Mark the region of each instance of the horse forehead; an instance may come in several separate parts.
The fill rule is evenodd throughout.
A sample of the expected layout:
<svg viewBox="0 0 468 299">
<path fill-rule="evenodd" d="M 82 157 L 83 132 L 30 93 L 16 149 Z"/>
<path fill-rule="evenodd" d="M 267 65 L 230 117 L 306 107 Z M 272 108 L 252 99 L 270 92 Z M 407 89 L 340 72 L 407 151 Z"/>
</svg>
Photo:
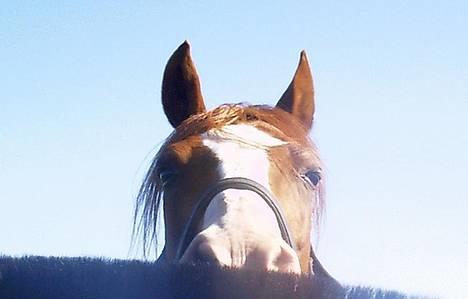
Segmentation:
<svg viewBox="0 0 468 299">
<path fill-rule="evenodd" d="M 227 125 L 223 127 L 209 130 L 201 135 L 204 144 L 224 143 L 241 144 L 245 146 L 245 147 L 260 148 L 264 149 L 281 146 L 287 144 L 287 142 L 273 136 L 271 134 L 252 125 L 244 124 L 234 124 L 232 125 Z"/>
<path fill-rule="evenodd" d="M 204 133 L 202 139 L 205 146 L 209 148 L 219 161 L 218 168 L 218 172 L 221 178 L 226 177 L 235 177 L 239 176 L 249 178 L 269 187 L 269 166 L 270 162 L 267 149 L 283 145 L 285 142 L 270 135 L 266 132 L 252 126 L 244 124 L 236 124 L 234 125 L 229 125 L 219 129 L 214 129 Z"/>
</svg>

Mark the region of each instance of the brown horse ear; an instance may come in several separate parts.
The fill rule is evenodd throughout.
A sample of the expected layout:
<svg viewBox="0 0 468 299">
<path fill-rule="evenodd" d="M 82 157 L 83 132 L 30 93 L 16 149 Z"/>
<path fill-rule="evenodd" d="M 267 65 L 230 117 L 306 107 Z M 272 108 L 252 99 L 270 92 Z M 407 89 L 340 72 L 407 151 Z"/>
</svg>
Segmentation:
<svg viewBox="0 0 468 299">
<path fill-rule="evenodd" d="M 314 100 L 314 92 L 312 76 L 305 51 L 302 51 L 300 55 L 300 60 L 296 71 L 291 83 L 278 102 L 276 106 L 290 113 L 300 120 L 306 129 L 311 129 L 315 107 Z"/>
<path fill-rule="evenodd" d="M 175 128 L 192 115 L 206 111 L 201 91 L 200 82 L 195 66 L 190 55 L 190 45 L 186 40 L 172 55 L 168 61 L 164 73 L 162 87 L 162 102 L 165 113 L 171 125 Z"/>
</svg>

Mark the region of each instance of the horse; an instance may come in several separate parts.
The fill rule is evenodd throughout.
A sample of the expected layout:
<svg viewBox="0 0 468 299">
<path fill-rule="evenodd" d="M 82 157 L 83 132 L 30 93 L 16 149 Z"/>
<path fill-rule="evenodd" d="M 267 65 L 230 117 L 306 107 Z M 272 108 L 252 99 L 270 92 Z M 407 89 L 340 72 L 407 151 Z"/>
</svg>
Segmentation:
<svg viewBox="0 0 468 299">
<path fill-rule="evenodd" d="M 190 54 L 190 45 L 185 41 L 169 59 L 163 77 L 162 97 L 163 109 L 174 131 L 165 141 L 153 160 L 141 187 L 137 199 L 134 217 L 134 235 L 142 232 L 144 249 L 157 242 L 157 226 L 160 208 L 163 209 L 165 225 L 165 246 L 156 263 L 85 258 L 24 257 L 18 258 L 0 256 L 0 298 L 266 298 L 416 298 L 392 291 L 342 285 L 329 275 L 316 257 L 311 244 L 311 232 L 315 231 L 324 206 L 322 168 L 317 149 L 309 137 L 315 109 L 312 76 L 305 51 L 301 52 L 298 67 L 290 84 L 275 106 L 238 104 L 222 105 L 210 111 L 206 110 L 201 92 L 200 81 Z"/>
<path fill-rule="evenodd" d="M 324 205 L 323 194 L 322 164 L 316 147 L 309 136 L 313 123 L 315 109 L 313 80 L 306 52 L 301 51 L 298 65 L 292 80 L 275 106 L 239 104 L 225 104 L 210 110 L 206 109 L 201 89 L 200 79 L 191 56 L 190 45 L 186 40 L 175 51 L 169 59 L 164 70 L 162 86 L 162 104 L 165 115 L 174 130 L 163 143 L 150 165 L 137 197 L 134 219 L 134 231 L 141 233 L 145 250 L 157 241 L 157 225 L 161 207 L 163 211 L 165 244 L 159 260 L 184 263 L 207 263 L 227 267 L 303 274 L 328 275 L 316 257 L 311 244 L 311 233 L 316 231 Z"/>
</svg>

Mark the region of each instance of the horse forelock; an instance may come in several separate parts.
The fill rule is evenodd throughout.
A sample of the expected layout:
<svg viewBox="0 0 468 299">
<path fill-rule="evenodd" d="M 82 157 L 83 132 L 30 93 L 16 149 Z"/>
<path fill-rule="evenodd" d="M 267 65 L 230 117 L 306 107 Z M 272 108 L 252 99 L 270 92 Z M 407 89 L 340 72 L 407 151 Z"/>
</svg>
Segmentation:
<svg viewBox="0 0 468 299">
<path fill-rule="evenodd" d="M 198 137 L 209 132 L 223 133 L 225 138 L 231 132 L 222 129 L 234 125 L 246 124 L 265 132 L 275 139 L 289 146 L 290 159 L 294 160 L 296 165 L 290 165 L 296 173 L 307 169 L 312 165 L 319 168 L 321 167 L 318 151 L 308 135 L 308 130 L 290 114 L 280 109 L 262 105 L 252 106 L 244 104 L 224 104 L 212 110 L 194 115 L 187 119 L 174 130 L 161 147 L 153 160 L 141 186 L 137 198 L 134 216 L 134 225 L 133 236 L 141 235 L 145 254 L 158 242 L 157 233 L 157 226 L 163 190 L 159 175 L 159 170 L 161 159 L 169 150 L 173 150 L 175 145 L 181 141 L 198 142 Z M 320 183 L 316 191 L 317 198 L 313 198 L 313 209 L 311 213 L 314 221 L 317 226 L 324 207 L 323 192 L 323 184 Z"/>
<path fill-rule="evenodd" d="M 307 131 L 299 121 L 283 110 L 264 105 L 258 105 L 252 106 L 244 104 L 224 104 L 212 110 L 194 115 L 184 121 L 168 138 L 167 142 L 170 143 L 184 139 L 190 136 L 202 134 L 210 130 L 224 127 L 233 124 L 248 123 L 270 133 L 274 137 L 285 141 L 298 143 L 305 147 L 311 144 L 307 135 Z"/>
</svg>

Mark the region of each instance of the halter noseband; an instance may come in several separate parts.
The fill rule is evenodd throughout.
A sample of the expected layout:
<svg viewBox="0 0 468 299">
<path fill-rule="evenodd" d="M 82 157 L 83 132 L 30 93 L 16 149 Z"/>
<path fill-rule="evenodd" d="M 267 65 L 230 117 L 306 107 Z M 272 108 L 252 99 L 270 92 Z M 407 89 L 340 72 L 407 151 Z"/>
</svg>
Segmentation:
<svg viewBox="0 0 468 299">
<path fill-rule="evenodd" d="M 233 177 L 219 180 L 214 185 L 207 189 L 196 205 L 191 214 L 182 234 L 177 250 L 175 258 L 179 261 L 196 233 L 196 229 L 195 224 L 197 219 L 200 219 L 213 198 L 219 193 L 225 190 L 230 189 L 246 190 L 254 192 L 261 197 L 274 213 L 283 239 L 291 248 L 296 249 L 292 241 L 291 234 L 286 224 L 285 218 L 275 198 L 264 186 L 253 180 L 242 177 Z M 309 270 L 316 275 L 326 278 L 331 283 L 339 285 L 339 284 L 325 269 L 317 258 L 311 244 L 310 249 L 310 259 Z"/>
<path fill-rule="evenodd" d="M 274 197 L 264 186 L 253 180 L 242 177 L 233 177 L 231 178 L 225 178 L 218 181 L 205 192 L 196 205 L 191 214 L 182 234 L 176 254 L 176 260 L 180 260 L 181 258 L 196 232 L 195 222 L 203 216 L 203 214 L 213 198 L 219 193 L 228 189 L 248 190 L 253 192 L 260 196 L 270 208 L 273 212 L 275 216 L 283 239 L 291 248 L 295 247 L 292 241 L 291 235 L 286 223 L 284 215 L 281 210 L 276 199 Z"/>
</svg>

